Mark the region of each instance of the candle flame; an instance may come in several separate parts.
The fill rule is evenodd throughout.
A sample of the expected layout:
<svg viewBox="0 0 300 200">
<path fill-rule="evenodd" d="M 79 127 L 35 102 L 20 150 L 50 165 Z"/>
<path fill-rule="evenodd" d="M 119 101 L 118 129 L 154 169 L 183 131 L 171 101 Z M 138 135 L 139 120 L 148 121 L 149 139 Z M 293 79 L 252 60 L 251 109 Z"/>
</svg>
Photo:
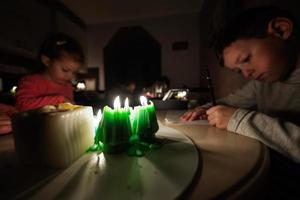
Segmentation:
<svg viewBox="0 0 300 200">
<path fill-rule="evenodd" d="M 128 97 L 126 97 L 124 105 L 125 108 L 128 108 L 129 106 L 129 101 Z"/>
<path fill-rule="evenodd" d="M 94 116 L 94 128 L 96 129 L 98 126 L 100 122 L 102 115 L 101 109 L 99 109 L 96 116 Z"/>
<path fill-rule="evenodd" d="M 114 101 L 114 109 L 120 108 L 121 106 L 120 102 L 120 98 L 121 97 L 117 96 Z"/>
<path fill-rule="evenodd" d="M 140 101 L 142 106 L 146 106 L 147 104 L 147 98 L 144 96 L 140 96 Z"/>
<path fill-rule="evenodd" d="M 96 116 L 98 117 L 96 118 L 100 121 L 102 116 L 102 112 L 101 109 L 99 109 Z"/>
</svg>

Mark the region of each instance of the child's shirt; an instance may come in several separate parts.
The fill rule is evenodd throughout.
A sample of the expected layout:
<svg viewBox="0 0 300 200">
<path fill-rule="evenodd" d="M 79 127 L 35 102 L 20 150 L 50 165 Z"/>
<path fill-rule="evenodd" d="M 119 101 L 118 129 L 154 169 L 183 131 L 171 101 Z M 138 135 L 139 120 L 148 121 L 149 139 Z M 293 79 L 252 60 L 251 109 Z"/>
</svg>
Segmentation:
<svg viewBox="0 0 300 200">
<path fill-rule="evenodd" d="M 49 80 L 45 79 L 42 75 L 38 74 L 30 75 L 23 78 L 20 82 L 17 90 L 16 97 L 16 106 L 19 111 L 24 111 L 41 107 L 47 105 L 55 105 L 60 103 L 64 103 L 66 98 L 73 101 L 73 89 L 71 83 L 65 84 L 57 84 Z"/>
<path fill-rule="evenodd" d="M 239 134 L 254 138 L 259 140 L 271 148 L 279 152 L 289 158 L 299 163 L 300 163 L 300 82 L 300 68 L 296 68 L 289 78 L 282 82 L 267 83 L 256 81 L 251 81 L 241 89 L 230 95 L 222 99 L 218 100 L 219 104 L 227 105 L 240 108 L 232 115 L 227 127 L 228 130 Z"/>
</svg>

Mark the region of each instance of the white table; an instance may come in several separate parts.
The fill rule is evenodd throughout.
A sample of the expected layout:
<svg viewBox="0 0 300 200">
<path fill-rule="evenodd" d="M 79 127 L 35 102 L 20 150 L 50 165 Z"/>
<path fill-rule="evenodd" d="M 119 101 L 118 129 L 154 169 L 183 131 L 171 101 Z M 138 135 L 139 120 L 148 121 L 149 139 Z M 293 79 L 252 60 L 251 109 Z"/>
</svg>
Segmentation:
<svg viewBox="0 0 300 200">
<path fill-rule="evenodd" d="M 202 169 L 198 171 L 198 176 L 196 176 L 194 181 L 185 195 L 190 199 L 211 199 L 217 197 L 235 198 L 247 196 L 247 199 L 251 199 L 260 198 L 266 191 L 267 184 L 266 184 L 269 165 L 269 152 L 267 147 L 259 141 L 207 125 L 188 125 L 184 126 L 172 125 L 167 125 L 185 134 L 190 137 L 201 153 L 202 158 L 198 158 L 202 163 Z M 158 118 L 163 122 L 165 118 L 166 112 L 158 112 Z"/>
</svg>

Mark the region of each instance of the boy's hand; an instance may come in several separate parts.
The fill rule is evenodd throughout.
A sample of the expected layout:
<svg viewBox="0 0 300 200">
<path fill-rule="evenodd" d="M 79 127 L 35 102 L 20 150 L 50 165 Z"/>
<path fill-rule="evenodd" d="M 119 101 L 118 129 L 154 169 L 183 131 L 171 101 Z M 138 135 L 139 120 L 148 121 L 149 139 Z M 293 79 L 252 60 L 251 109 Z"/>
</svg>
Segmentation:
<svg viewBox="0 0 300 200">
<path fill-rule="evenodd" d="M 209 124 L 218 128 L 227 130 L 227 127 L 228 123 L 231 117 L 237 109 L 237 108 L 230 107 L 218 105 L 219 106 L 215 106 L 207 110 L 207 112 L 206 112 L 208 117 L 207 117 Z"/>
<path fill-rule="evenodd" d="M 203 107 L 199 106 L 192 110 L 187 111 L 184 115 L 182 115 L 180 119 L 183 121 L 191 121 L 200 119 L 201 120 L 207 119 L 206 111 L 208 108 Z"/>
</svg>

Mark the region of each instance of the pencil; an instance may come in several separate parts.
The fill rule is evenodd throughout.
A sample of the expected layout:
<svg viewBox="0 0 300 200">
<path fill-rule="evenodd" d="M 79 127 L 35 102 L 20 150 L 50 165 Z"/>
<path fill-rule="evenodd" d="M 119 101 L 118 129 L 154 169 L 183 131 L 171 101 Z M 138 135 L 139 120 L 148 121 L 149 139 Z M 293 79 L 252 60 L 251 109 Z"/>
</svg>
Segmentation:
<svg viewBox="0 0 300 200">
<path fill-rule="evenodd" d="M 211 101 L 213 106 L 217 105 L 216 104 L 215 96 L 214 93 L 214 89 L 212 83 L 209 69 L 207 67 L 206 72 L 206 78 L 208 82 L 208 87 L 210 94 Z"/>
</svg>

